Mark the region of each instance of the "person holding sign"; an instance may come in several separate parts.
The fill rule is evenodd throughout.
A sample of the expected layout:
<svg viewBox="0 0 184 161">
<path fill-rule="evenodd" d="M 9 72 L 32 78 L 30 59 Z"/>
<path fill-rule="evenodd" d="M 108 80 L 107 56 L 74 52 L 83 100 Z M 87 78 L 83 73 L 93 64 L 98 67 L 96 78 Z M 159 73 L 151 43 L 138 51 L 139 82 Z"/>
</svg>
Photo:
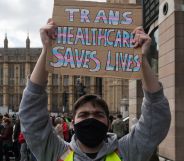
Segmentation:
<svg viewBox="0 0 184 161">
<path fill-rule="evenodd" d="M 63 139 L 58 138 L 56 133 L 52 127 L 47 109 L 47 94 L 45 90 L 48 74 L 45 68 L 46 60 L 46 54 L 51 42 L 51 39 L 55 38 L 54 32 L 55 26 L 54 22 L 50 19 L 47 24 L 47 25 L 41 28 L 40 33 L 43 46 L 42 52 L 31 75 L 26 88 L 25 88 L 20 106 L 19 114 L 22 128 L 26 141 L 31 150 L 37 159 L 37 161 L 116 161 L 147 161 L 151 156 L 153 152 L 160 142 L 166 137 L 170 124 L 171 117 L 167 99 L 164 97 L 162 85 L 158 81 L 151 69 L 146 58 L 146 55 L 149 51 L 151 40 L 141 27 L 136 28 L 133 32 L 135 34 L 134 43 L 135 48 L 141 47 L 144 59 L 142 63 L 143 73 L 142 81 L 144 93 L 144 98 L 142 106 L 142 114 L 138 122 L 128 135 L 124 136 L 118 140 L 116 135 L 111 133 L 107 133 L 109 124 L 108 118 L 109 114 L 108 106 L 104 100 L 98 96 L 94 95 L 84 95 L 77 100 L 73 107 L 73 126 L 75 133 L 70 143 L 66 143 Z"/>
</svg>

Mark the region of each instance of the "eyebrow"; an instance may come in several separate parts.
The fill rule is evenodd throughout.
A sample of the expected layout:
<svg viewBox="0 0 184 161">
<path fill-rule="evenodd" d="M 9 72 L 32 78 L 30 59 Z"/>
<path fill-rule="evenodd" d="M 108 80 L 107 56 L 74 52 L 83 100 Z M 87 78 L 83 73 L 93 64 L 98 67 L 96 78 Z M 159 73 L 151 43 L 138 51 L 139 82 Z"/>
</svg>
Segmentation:
<svg viewBox="0 0 184 161">
<path fill-rule="evenodd" d="M 92 112 L 86 111 L 83 111 L 79 112 L 78 116 L 80 114 L 84 114 L 88 115 L 89 114 L 104 114 L 105 116 L 105 112 L 103 111 L 96 111 Z"/>
</svg>

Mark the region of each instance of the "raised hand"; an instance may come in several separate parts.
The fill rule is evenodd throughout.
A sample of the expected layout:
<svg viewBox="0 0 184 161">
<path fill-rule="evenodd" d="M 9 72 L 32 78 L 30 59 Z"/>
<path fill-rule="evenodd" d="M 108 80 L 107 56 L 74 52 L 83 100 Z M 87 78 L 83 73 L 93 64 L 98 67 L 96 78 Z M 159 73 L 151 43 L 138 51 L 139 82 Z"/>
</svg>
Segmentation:
<svg viewBox="0 0 184 161">
<path fill-rule="evenodd" d="M 41 28 L 40 31 L 40 35 L 43 46 L 43 48 L 47 48 L 50 44 L 51 46 L 50 42 L 51 44 L 51 39 L 55 39 L 56 38 L 56 34 L 55 32 L 56 26 L 52 19 L 49 19 L 46 25 Z"/>
<path fill-rule="evenodd" d="M 149 35 L 145 33 L 144 28 L 143 30 L 142 26 L 138 26 L 140 27 L 135 28 L 132 33 L 135 34 L 134 41 L 133 39 L 134 44 L 134 48 L 136 48 L 141 47 L 142 49 L 142 54 L 145 55 L 149 52 L 150 46 L 152 41 Z"/>
</svg>

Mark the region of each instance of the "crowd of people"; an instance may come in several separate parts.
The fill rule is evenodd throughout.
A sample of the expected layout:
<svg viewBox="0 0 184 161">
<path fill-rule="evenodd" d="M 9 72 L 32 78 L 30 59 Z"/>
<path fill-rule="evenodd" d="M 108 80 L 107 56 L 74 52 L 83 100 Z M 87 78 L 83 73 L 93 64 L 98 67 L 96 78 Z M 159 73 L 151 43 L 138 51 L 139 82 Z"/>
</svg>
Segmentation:
<svg viewBox="0 0 184 161">
<path fill-rule="evenodd" d="M 4 161 L 2 160 L 5 159 L 5 161 L 10 161 L 11 158 L 14 158 L 15 161 L 36 161 L 35 157 L 34 156 L 31 152 L 25 140 L 23 133 L 21 132 L 20 121 L 18 115 L 12 115 L 6 114 L 4 115 L 0 114 L 0 161 Z M 50 114 L 50 118 L 53 126 L 58 136 L 68 142 L 70 141 L 73 134 L 73 131 L 70 125 L 71 119 L 71 118 L 67 116 L 67 114 L 62 115 L 64 116 L 51 116 Z"/>
<path fill-rule="evenodd" d="M 0 161 L 3 161 L 3 155 L 5 160 L 6 161 L 10 161 L 10 158 L 14 158 L 15 161 L 36 161 L 36 159 L 29 149 L 28 145 L 27 145 L 20 127 L 20 121 L 18 115 L 12 115 L 6 114 L 4 115 L 0 114 Z M 62 116 L 58 115 L 59 116 L 51 115 L 50 116 L 50 120 L 56 133 L 59 138 L 65 140 L 66 142 L 70 142 L 73 134 L 74 134 L 74 131 L 71 122 L 72 122 L 72 118 L 66 113 L 65 112 Z M 124 122 L 121 114 L 118 114 L 117 117 L 112 115 L 109 116 L 109 121 L 110 123 L 109 130 L 107 131 L 111 132 L 116 133 L 118 138 L 120 138 L 128 133 L 128 125 Z"/>
</svg>

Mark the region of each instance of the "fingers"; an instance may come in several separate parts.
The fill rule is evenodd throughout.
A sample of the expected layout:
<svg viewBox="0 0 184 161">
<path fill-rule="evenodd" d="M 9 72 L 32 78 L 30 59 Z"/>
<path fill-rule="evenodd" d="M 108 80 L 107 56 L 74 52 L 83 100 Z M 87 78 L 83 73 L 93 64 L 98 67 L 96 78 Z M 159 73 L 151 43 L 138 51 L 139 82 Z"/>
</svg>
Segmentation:
<svg viewBox="0 0 184 161">
<path fill-rule="evenodd" d="M 140 27 L 135 28 L 132 33 L 133 34 L 135 34 L 133 41 L 134 45 L 134 48 L 142 47 L 145 43 L 150 43 L 151 41 L 151 37 L 150 39 L 149 35 L 147 35 L 144 31 L 143 27 L 142 26 L 138 26 Z"/>
<path fill-rule="evenodd" d="M 54 22 L 51 18 L 49 18 L 46 25 L 41 28 L 40 31 L 43 32 L 55 29 L 56 26 Z"/>
<path fill-rule="evenodd" d="M 50 19 L 52 18 L 48 19 L 47 25 L 46 28 L 47 26 L 47 31 L 48 37 L 52 39 L 56 39 L 56 34 L 57 36 L 56 29 L 56 25 L 52 19 Z"/>
<path fill-rule="evenodd" d="M 132 34 L 135 34 L 140 31 L 144 32 L 144 30 L 142 26 L 140 26 L 136 27 L 133 31 Z"/>
<path fill-rule="evenodd" d="M 134 48 L 142 47 L 143 45 L 143 44 L 147 43 L 151 43 L 151 37 L 150 39 L 149 35 L 145 34 L 137 34 L 135 38 L 134 37 L 135 45 L 134 43 Z"/>
<path fill-rule="evenodd" d="M 56 39 L 57 34 L 56 31 L 56 26 L 54 25 L 52 26 L 50 26 L 50 28 L 47 33 L 48 33 L 49 38 L 54 39 Z"/>
<path fill-rule="evenodd" d="M 53 18 L 49 18 L 46 25 L 39 30 L 43 31 L 47 31 L 48 32 L 49 31 L 50 33 L 50 30 L 55 30 L 56 26 L 56 25 L 52 19 Z"/>
<path fill-rule="evenodd" d="M 43 31 L 48 31 L 54 29 L 56 27 L 53 25 L 48 24 L 46 25 L 39 30 Z"/>
<path fill-rule="evenodd" d="M 57 34 L 56 33 L 56 26 L 53 20 L 52 19 L 48 19 L 47 24 L 40 29 L 40 35 L 42 42 L 43 46 L 45 47 L 49 45 L 50 45 L 51 39 L 56 39 Z"/>
<path fill-rule="evenodd" d="M 46 25 L 40 29 L 40 33 L 45 35 L 46 37 L 46 35 L 51 39 L 55 39 L 57 34 L 56 33 L 56 26 L 54 22 L 53 23 L 52 19 L 48 20 L 48 21 L 47 25 Z"/>
</svg>

